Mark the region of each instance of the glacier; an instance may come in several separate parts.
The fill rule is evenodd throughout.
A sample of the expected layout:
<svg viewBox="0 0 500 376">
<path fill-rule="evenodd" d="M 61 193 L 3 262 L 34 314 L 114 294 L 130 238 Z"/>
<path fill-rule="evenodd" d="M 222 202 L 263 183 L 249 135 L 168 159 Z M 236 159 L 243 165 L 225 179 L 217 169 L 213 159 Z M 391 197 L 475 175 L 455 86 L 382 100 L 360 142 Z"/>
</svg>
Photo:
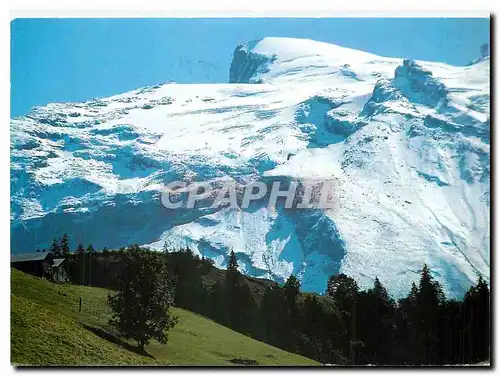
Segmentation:
<svg viewBox="0 0 500 376">
<path fill-rule="evenodd" d="M 362 287 L 369 287 L 377 276 L 396 298 L 407 293 L 423 264 L 427 263 L 448 296 L 459 297 L 480 275 L 490 281 L 490 63 L 488 56 L 461 68 L 440 63 L 391 58 L 306 39 L 268 37 L 236 46 L 227 84 L 160 84 L 105 98 L 95 98 L 81 103 L 53 103 L 32 109 L 27 115 L 11 119 L 11 253 L 31 252 L 37 248 L 49 247 L 53 238 L 68 232 L 72 243 L 92 244 L 97 248 L 117 248 L 135 243 L 161 250 L 165 243 L 172 249 L 189 246 L 195 253 L 213 259 L 217 267 L 224 268 L 231 248 L 237 255 L 242 273 L 283 282 L 291 273 L 297 275 L 305 291 L 324 292 L 329 275 L 342 272 L 355 278 Z M 213 208 L 202 205 L 190 210 L 168 210 L 160 204 L 160 191 L 169 181 L 204 181 L 218 179 L 242 182 L 254 179 L 336 179 L 338 204 L 335 209 L 290 211 L 281 207 L 269 208 L 257 201 L 249 209 Z"/>
</svg>

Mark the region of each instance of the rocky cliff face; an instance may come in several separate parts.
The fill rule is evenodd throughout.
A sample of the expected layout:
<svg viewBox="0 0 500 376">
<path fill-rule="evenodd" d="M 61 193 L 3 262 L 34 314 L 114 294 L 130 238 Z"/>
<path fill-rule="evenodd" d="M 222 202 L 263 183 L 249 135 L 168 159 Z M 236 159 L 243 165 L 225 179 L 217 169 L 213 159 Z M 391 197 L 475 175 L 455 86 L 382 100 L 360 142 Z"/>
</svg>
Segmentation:
<svg viewBox="0 0 500 376">
<path fill-rule="evenodd" d="M 233 54 L 233 59 L 231 63 L 229 79 L 229 83 L 261 83 L 261 80 L 257 77 L 257 75 L 269 72 L 267 66 L 272 63 L 276 59 L 276 55 L 265 55 L 257 53 L 251 51 L 252 46 L 256 46 L 257 42 L 242 43 L 236 48 Z"/>
</svg>

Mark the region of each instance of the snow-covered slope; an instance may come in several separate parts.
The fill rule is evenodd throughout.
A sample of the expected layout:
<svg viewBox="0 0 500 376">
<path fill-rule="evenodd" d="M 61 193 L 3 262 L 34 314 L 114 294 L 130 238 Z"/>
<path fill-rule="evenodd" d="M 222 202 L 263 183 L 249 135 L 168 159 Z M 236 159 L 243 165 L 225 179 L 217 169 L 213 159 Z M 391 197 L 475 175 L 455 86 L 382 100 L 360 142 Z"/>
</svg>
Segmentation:
<svg viewBox="0 0 500 376">
<path fill-rule="evenodd" d="M 68 233 L 75 242 L 113 248 L 139 242 L 160 250 L 165 242 L 174 247 L 189 246 L 224 267 L 231 247 L 237 253 L 242 272 L 283 281 L 291 272 L 298 275 L 305 290 L 324 291 L 328 276 L 341 271 L 356 278 L 362 286 L 369 286 L 377 275 L 396 297 L 406 293 L 424 262 L 428 264 L 449 295 L 460 295 L 480 274 L 489 279 L 490 256 L 489 211 L 490 184 L 489 57 L 467 67 L 382 57 L 316 41 L 285 38 L 267 38 L 237 46 L 231 67 L 229 84 L 182 85 L 167 84 L 144 88 L 117 96 L 80 103 L 51 104 L 33 109 L 27 116 L 11 119 L 11 252 L 26 252 L 49 245 L 53 237 Z M 274 179 L 336 179 L 338 207 L 327 210 L 271 210 L 257 202 L 249 210 L 223 209 L 216 211 L 203 206 L 193 210 L 168 210 L 159 203 L 162 185 L 174 180 L 199 181 L 222 178 L 235 180 Z"/>
</svg>

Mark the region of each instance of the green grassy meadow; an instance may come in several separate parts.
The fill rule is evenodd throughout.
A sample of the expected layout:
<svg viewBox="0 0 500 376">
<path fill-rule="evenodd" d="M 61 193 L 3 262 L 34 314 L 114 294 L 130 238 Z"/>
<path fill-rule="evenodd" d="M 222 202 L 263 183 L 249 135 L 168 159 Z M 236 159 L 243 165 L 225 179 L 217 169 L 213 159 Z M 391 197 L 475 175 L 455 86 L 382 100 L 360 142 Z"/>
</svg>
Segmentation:
<svg viewBox="0 0 500 376">
<path fill-rule="evenodd" d="M 197 314 L 178 308 L 172 308 L 173 314 L 178 317 L 178 323 L 171 333 L 169 341 L 165 346 L 153 340 L 146 348 L 146 354 L 138 352 L 133 341 L 125 341 L 107 324 L 111 314 L 107 306 L 107 297 L 111 290 L 92 287 L 57 284 L 11 269 L 11 362 L 16 365 L 99 365 L 164 366 L 168 365 L 189 366 L 228 366 L 242 364 L 250 364 L 262 366 L 303 366 L 320 365 L 313 360 L 281 350 L 243 335 Z M 82 309 L 79 313 L 79 301 L 82 297 Z"/>
</svg>

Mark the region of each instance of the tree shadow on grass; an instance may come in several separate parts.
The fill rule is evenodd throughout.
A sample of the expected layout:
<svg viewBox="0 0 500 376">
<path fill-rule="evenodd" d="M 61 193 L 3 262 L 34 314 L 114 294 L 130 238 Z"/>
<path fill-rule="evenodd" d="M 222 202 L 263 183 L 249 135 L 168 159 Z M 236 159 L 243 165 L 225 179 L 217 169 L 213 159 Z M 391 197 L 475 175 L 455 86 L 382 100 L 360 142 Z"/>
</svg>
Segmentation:
<svg viewBox="0 0 500 376">
<path fill-rule="evenodd" d="M 98 336 L 123 348 L 134 353 L 151 358 L 152 359 L 156 359 L 144 350 L 142 350 L 138 347 L 130 344 L 126 342 L 112 334 L 100 328 L 91 326 L 83 323 L 80 323 L 81 326 L 90 331 Z"/>
<path fill-rule="evenodd" d="M 234 358 L 229 360 L 229 362 L 230 362 L 237 365 L 250 366 L 257 366 L 260 364 L 255 360 L 251 359 Z"/>
</svg>

